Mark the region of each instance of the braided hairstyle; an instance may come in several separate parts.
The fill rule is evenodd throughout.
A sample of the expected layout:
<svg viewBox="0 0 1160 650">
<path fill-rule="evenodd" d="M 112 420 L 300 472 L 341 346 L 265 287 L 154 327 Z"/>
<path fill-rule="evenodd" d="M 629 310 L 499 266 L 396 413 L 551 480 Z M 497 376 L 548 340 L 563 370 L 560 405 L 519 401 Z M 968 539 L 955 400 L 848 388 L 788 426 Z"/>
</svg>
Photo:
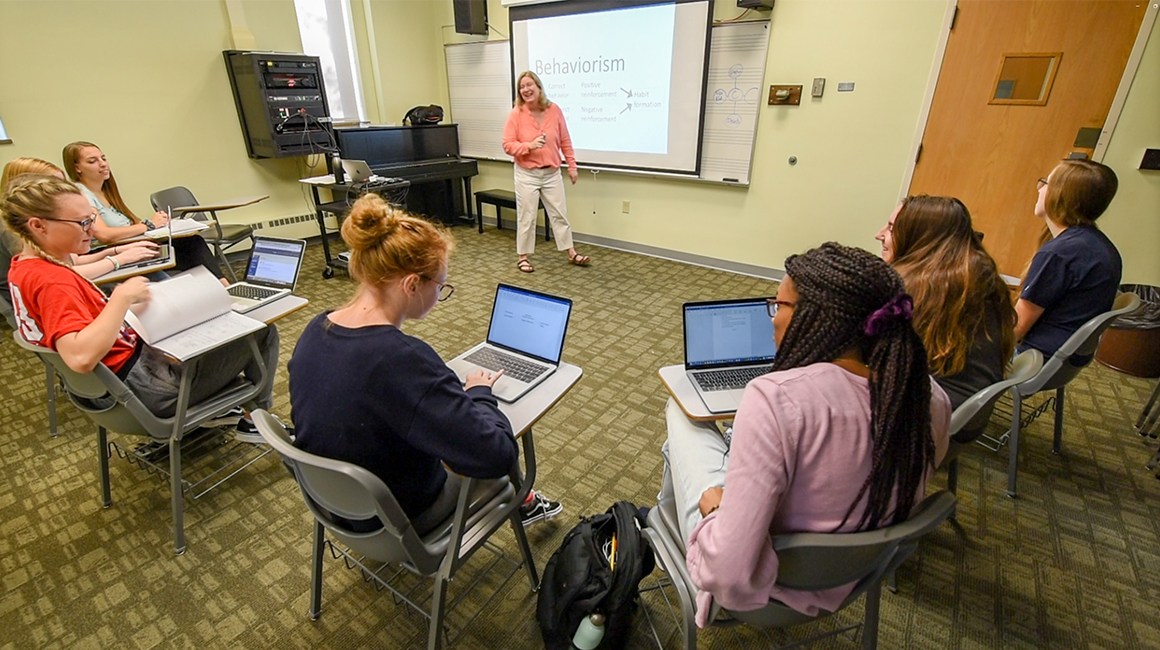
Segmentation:
<svg viewBox="0 0 1160 650">
<path fill-rule="evenodd" d="M 890 524 L 907 520 L 927 471 L 933 467 L 935 455 L 929 406 L 931 390 L 925 348 L 910 323 L 911 303 L 899 275 L 877 256 L 831 242 L 786 260 L 786 273 L 794 282 L 799 298 L 772 366 L 775 371 L 832 361 L 852 349 L 859 350 L 870 371 L 869 387 L 871 411 L 872 469 L 837 529 L 842 528 L 865 497 L 867 502 L 857 528 L 871 529 L 886 525 L 892 499 L 896 497 Z"/>
<path fill-rule="evenodd" d="M 6 228 L 28 246 L 40 257 L 52 263 L 74 270 L 70 261 L 62 261 L 44 250 L 34 238 L 28 223 L 31 218 L 56 215 L 58 208 L 57 203 L 58 197 L 70 194 L 81 195 L 80 191 L 74 183 L 51 175 L 39 174 L 23 174 L 7 180 L 0 202 L 0 212 Z M 101 291 L 91 280 L 78 273 L 77 275 L 99 292 Z"/>
</svg>

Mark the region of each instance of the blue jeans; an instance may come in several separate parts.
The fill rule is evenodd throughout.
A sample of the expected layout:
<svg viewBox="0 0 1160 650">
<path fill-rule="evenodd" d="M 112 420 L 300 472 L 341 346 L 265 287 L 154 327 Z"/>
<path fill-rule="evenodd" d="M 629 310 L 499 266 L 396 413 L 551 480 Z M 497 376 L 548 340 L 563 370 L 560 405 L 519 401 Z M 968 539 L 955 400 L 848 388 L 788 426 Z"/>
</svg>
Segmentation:
<svg viewBox="0 0 1160 650">
<path fill-rule="evenodd" d="M 145 344 L 124 382 L 151 412 L 160 417 L 171 417 L 175 414 L 182 369 L 181 364 L 170 360 L 155 348 Z M 250 353 L 248 336 L 200 356 L 191 384 L 190 405 L 194 405 L 220 392 L 242 373 L 253 382 L 259 379 L 257 364 Z M 265 329 L 253 334 L 267 369 L 267 378 L 256 401 L 259 408 L 269 409 L 272 403 L 273 378 L 276 371 L 279 352 L 279 337 L 275 325 L 268 325 Z"/>
<path fill-rule="evenodd" d="M 666 406 L 666 418 L 668 438 L 661 448 L 665 461 L 661 492 L 658 496 L 658 500 L 673 499 L 676 505 L 681 536 L 686 545 L 693 530 L 702 518 L 699 508 L 699 502 L 703 492 L 711 487 L 724 487 L 730 449 L 713 423 L 691 421 L 683 412 L 675 401 L 670 398 Z"/>
</svg>

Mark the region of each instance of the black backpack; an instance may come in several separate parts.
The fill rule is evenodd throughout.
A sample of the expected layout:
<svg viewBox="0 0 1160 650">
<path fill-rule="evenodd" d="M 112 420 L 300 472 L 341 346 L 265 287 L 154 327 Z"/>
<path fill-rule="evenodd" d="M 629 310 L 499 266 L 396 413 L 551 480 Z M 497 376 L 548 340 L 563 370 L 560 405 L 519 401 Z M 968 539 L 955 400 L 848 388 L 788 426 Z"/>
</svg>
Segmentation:
<svg viewBox="0 0 1160 650">
<path fill-rule="evenodd" d="M 642 539 L 641 528 L 645 524 L 636 506 L 629 501 L 616 502 L 606 513 L 582 519 L 566 536 L 547 564 L 540 587 L 537 608 L 537 618 L 547 650 L 567 650 L 582 619 L 597 611 L 605 616 L 604 635 L 598 648 L 610 650 L 624 648 L 630 631 L 632 619 L 638 605 L 638 586 L 641 579 L 653 571 L 654 563 L 653 552 Z M 611 542 L 614 532 L 616 536 L 615 571 L 611 567 L 604 550 Z"/>
<path fill-rule="evenodd" d="M 432 125 L 437 124 L 443 120 L 444 116 L 444 112 L 442 107 L 437 105 L 430 105 L 428 106 L 416 106 L 408 111 L 403 120 L 404 124 L 415 125 Z"/>
</svg>

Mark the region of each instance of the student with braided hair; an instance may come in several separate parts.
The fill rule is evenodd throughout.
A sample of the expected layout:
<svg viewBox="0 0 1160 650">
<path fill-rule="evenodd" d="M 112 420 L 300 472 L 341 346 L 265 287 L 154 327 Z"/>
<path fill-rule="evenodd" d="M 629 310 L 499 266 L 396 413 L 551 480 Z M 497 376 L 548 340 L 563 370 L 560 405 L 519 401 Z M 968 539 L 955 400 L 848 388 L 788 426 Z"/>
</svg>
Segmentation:
<svg viewBox="0 0 1160 650">
<path fill-rule="evenodd" d="M 777 350 L 772 372 L 749 383 L 735 418 L 731 446 L 713 429 L 689 421 L 672 400 L 667 407 L 668 439 L 664 446 L 665 466 L 661 497 L 675 499 L 682 534 L 687 543 L 687 566 L 698 591 L 697 623 L 705 626 L 711 597 L 728 609 L 751 610 L 765 606 L 771 598 L 806 614 L 836 609 L 855 585 L 809 593 L 777 588 L 778 559 L 769 535 L 794 532 L 851 532 L 878 528 L 905 520 L 922 497 L 931 472 L 945 454 L 951 409 L 946 395 L 928 375 L 926 352 L 911 324 L 912 304 L 897 273 L 876 256 L 864 251 L 829 243 L 786 260 L 786 274 L 770 307 Z"/>
<path fill-rule="evenodd" d="M 0 212 L 8 229 L 20 238 L 24 247 L 12 262 L 8 279 L 20 333 L 27 341 L 55 350 L 72 370 L 88 374 L 101 362 L 120 377 L 151 411 L 163 418 L 175 413 L 181 367 L 144 342 L 123 320 L 131 305 L 149 301 L 149 282 L 141 277 L 130 278 L 116 287 L 108 298 L 89 280 L 76 273 L 68 261 L 72 255 L 87 254 L 93 236 L 94 210 L 75 184 L 52 176 L 28 174 L 14 179 L 0 200 Z M 216 394 L 243 372 L 251 379 L 258 378 L 258 364 L 250 358 L 248 341 L 243 338 L 199 357 L 191 388 L 191 404 Z M 278 333 L 272 325 L 255 335 L 265 364 L 272 376 L 278 357 Z M 261 408 L 271 408 L 272 380 L 265 383 L 257 402 Z M 248 441 L 261 441 L 246 428 L 239 437 Z"/>
</svg>

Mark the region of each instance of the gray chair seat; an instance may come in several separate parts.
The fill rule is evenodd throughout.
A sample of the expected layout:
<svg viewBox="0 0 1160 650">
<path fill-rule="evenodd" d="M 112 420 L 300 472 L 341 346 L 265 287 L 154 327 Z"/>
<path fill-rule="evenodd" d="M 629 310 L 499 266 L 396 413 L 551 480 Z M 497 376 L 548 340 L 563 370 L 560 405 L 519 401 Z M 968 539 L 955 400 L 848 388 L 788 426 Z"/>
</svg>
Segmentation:
<svg viewBox="0 0 1160 650">
<path fill-rule="evenodd" d="M 863 624 L 863 648 L 876 648 L 879 601 L 882 577 L 899 565 L 917 546 L 921 538 L 947 518 L 955 508 L 955 496 L 946 490 L 928 497 L 915 507 L 908 521 L 875 530 L 855 533 L 798 533 L 773 536 L 773 547 L 777 551 L 779 563 L 777 586 L 788 589 L 811 591 L 828 589 L 850 584 L 856 585 L 836 611 L 840 611 L 865 594 L 866 602 Z M 681 605 L 685 649 L 694 650 L 696 646 L 696 602 L 697 588 L 689 576 L 685 559 L 686 548 L 680 534 L 675 503 L 663 500 L 649 512 L 645 535 L 662 567 L 670 577 Z M 749 611 L 726 610 L 713 600 L 708 617 L 709 624 L 745 623 L 756 627 L 773 628 L 788 627 L 828 617 L 837 612 L 821 611 L 817 617 L 803 614 L 776 600 L 771 600 L 765 607 Z"/>
</svg>

